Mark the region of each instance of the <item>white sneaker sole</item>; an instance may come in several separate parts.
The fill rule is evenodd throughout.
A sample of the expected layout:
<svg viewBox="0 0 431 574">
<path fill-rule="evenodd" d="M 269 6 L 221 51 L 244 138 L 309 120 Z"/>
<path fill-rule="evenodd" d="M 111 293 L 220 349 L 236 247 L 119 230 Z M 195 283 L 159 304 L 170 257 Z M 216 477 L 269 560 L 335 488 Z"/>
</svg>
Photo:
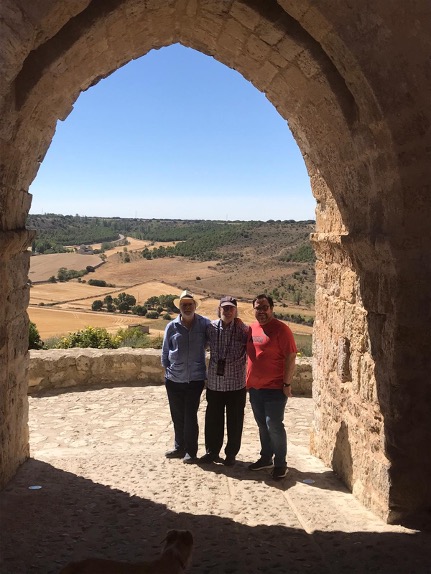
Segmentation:
<svg viewBox="0 0 431 574">
<path fill-rule="evenodd" d="M 249 470 L 254 471 L 258 471 L 266 469 L 270 469 L 274 468 L 274 465 L 272 463 L 271 465 L 261 466 L 257 468 L 249 468 Z"/>
</svg>

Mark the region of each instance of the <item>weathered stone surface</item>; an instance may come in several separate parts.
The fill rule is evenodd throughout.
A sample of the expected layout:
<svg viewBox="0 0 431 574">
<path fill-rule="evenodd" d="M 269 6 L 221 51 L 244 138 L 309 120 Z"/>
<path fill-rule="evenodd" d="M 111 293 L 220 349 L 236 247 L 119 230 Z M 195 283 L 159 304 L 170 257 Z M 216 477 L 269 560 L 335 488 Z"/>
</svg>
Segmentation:
<svg viewBox="0 0 431 574">
<path fill-rule="evenodd" d="M 26 453 L 25 413 L 19 393 L 25 393 L 25 359 L 26 300 L 23 279 L 29 265 L 22 250 L 29 239 L 22 230 L 30 202 L 28 190 L 53 137 L 57 120 L 66 117 L 79 94 L 129 60 L 178 41 L 212 56 L 246 76 L 270 100 L 289 125 L 303 154 L 317 203 L 315 245 L 317 256 L 317 278 L 313 389 L 316 404 L 312 448 L 327 464 L 333 464 L 358 497 L 390 521 L 431 509 L 431 490 L 427 481 L 431 473 L 431 349 L 430 324 L 431 164 L 430 54 L 431 48 L 429 0 L 406 2 L 343 3 L 332 0 L 226 0 L 172 0 L 168 2 L 131 0 L 30 2 L 3 0 L 1 4 L 0 69 L 3 80 L 0 87 L 0 278 L 3 305 L 0 309 L 0 364 L 1 444 L 0 486 L 6 483 Z M 349 353 L 339 350 L 339 340 L 349 341 Z"/>
<path fill-rule="evenodd" d="M 47 389 L 58 389 L 79 386 L 90 386 L 114 384 L 118 385 L 149 384 L 164 384 L 164 370 L 161 365 L 161 351 L 152 349 L 138 349 L 124 348 L 111 350 L 86 348 L 84 349 L 75 348 L 63 350 L 30 350 L 29 377 L 29 393 Z M 297 395 L 311 396 L 312 377 L 311 364 L 311 359 L 305 358 L 298 358 L 293 384 L 293 392 Z"/>
</svg>

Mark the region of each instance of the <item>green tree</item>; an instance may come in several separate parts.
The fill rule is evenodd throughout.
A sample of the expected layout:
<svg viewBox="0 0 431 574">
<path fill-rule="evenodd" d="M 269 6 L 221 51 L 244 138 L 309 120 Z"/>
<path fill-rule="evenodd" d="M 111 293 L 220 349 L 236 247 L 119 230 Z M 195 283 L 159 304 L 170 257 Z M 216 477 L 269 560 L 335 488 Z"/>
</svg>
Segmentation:
<svg viewBox="0 0 431 574">
<path fill-rule="evenodd" d="M 133 296 L 124 292 L 122 292 L 114 299 L 114 303 L 116 304 L 118 310 L 122 313 L 127 313 L 135 304 L 136 306 L 136 298 Z"/>
<path fill-rule="evenodd" d="M 29 324 L 29 344 L 28 349 L 42 349 L 43 347 L 43 341 L 41 340 L 39 332 L 35 323 L 31 322 Z"/>
<path fill-rule="evenodd" d="M 103 301 L 101 300 L 96 300 L 92 302 L 92 307 L 91 307 L 93 311 L 100 311 L 103 307 Z"/>
<path fill-rule="evenodd" d="M 169 311 L 175 311 L 176 308 L 173 302 L 177 297 L 177 295 L 174 295 L 171 294 L 167 295 L 161 295 L 158 297 L 159 301 L 159 303 L 162 307 L 167 309 Z"/>
<path fill-rule="evenodd" d="M 59 268 L 59 269 L 57 273 L 57 277 L 60 282 L 64 282 L 67 281 L 67 268 L 63 267 Z"/>
<path fill-rule="evenodd" d="M 299 306 L 303 298 L 303 294 L 302 290 L 298 289 L 299 290 L 295 290 L 294 295 L 294 302 Z"/>
<path fill-rule="evenodd" d="M 131 310 L 133 314 L 135 314 L 139 316 L 145 316 L 147 313 L 147 309 L 145 306 L 139 305 L 134 305 L 136 306 L 132 306 Z"/>
<path fill-rule="evenodd" d="M 157 296 L 153 296 L 149 298 L 148 298 L 145 304 L 147 307 L 152 309 L 158 305 L 159 305 L 159 297 Z"/>
<path fill-rule="evenodd" d="M 160 316 L 159 315 L 156 310 L 151 310 L 147 312 L 146 317 L 150 319 L 156 319 Z"/>
<path fill-rule="evenodd" d="M 88 282 L 89 285 L 101 287 L 106 287 L 107 285 L 106 281 L 102 280 L 93 279 L 89 279 Z"/>
</svg>

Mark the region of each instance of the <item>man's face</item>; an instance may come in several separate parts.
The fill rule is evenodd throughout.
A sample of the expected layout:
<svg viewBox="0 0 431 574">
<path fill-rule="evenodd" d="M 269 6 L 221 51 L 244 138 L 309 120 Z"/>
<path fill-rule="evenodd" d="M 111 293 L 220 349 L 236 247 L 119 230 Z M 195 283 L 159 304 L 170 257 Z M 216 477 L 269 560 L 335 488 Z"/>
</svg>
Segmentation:
<svg viewBox="0 0 431 574">
<path fill-rule="evenodd" d="M 254 309 L 256 318 L 260 325 L 264 325 L 268 323 L 273 317 L 273 311 L 270 306 L 268 301 L 266 298 L 262 298 L 255 301 L 254 305 Z"/>
<path fill-rule="evenodd" d="M 182 317 L 186 318 L 187 319 L 192 319 L 195 313 L 196 305 L 195 301 L 185 299 L 187 300 L 180 301 L 180 310 Z"/>
<path fill-rule="evenodd" d="M 220 308 L 220 317 L 225 324 L 229 324 L 233 321 L 236 316 L 236 314 L 237 308 L 233 305 L 225 305 L 221 307 Z"/>
</svg>

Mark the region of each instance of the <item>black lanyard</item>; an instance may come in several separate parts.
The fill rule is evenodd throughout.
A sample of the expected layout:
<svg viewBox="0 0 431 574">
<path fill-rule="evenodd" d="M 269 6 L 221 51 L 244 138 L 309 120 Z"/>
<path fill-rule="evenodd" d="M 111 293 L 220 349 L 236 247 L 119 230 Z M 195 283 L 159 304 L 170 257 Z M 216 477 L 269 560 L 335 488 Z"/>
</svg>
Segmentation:
<svg viewBox="0 0 431 574">
<path fill-rule="evenodd" d="M 232 342 L 232 339 L 236 328 L 235 321 L 231 329 L 231 332 L 229 340 L 225 348 L 225 355 L 222 360 L 226 360 L 227 355 Z M 217 330 L 217 353 L 220 358 L 220 333 L 221 329 L 222 321 L 223 320 L 219 319 L 219 324 Z"/>
</svg>

